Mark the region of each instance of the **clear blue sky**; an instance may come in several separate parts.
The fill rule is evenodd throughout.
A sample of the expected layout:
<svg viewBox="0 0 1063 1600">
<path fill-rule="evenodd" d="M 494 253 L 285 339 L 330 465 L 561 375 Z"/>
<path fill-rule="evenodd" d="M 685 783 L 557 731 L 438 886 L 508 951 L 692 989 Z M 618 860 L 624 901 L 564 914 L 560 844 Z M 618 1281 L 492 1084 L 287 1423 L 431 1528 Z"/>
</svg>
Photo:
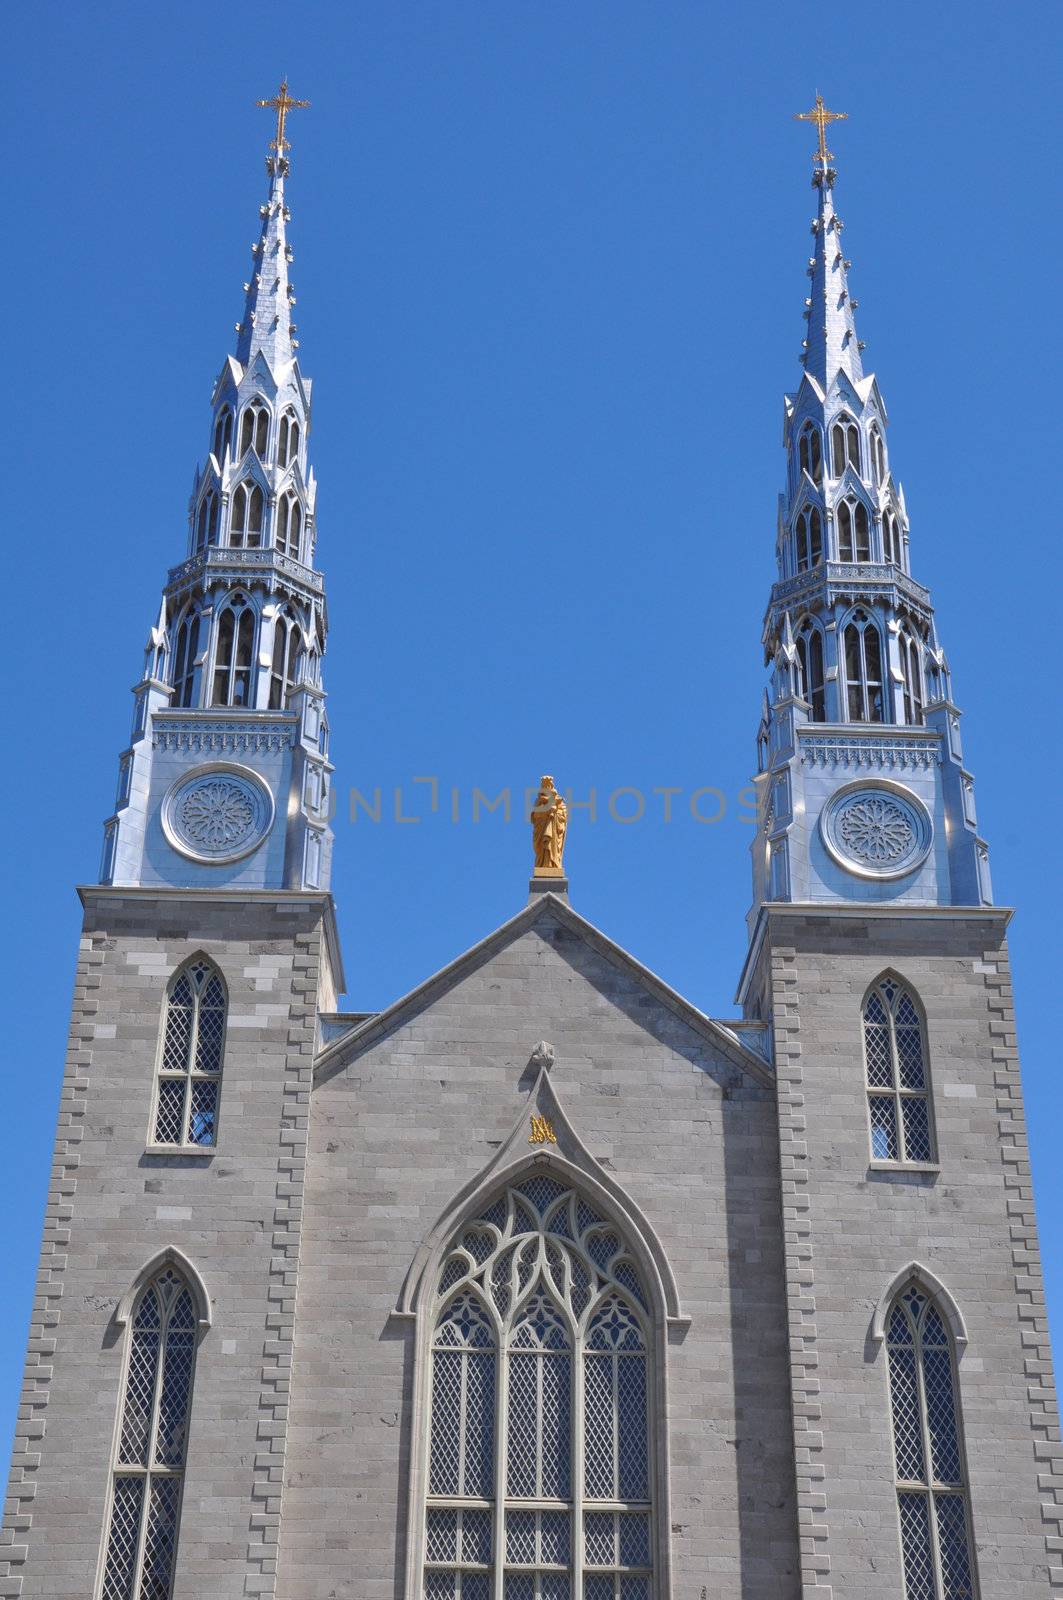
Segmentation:
<svg viewBox="0 0 1063 1600">
<path fill-rule="evenodd" d="M 790 4 L 521 0 L 227 6 L 36 3 L 7 15 L 5 299 L 9 725 L 5 979 L 8 1056 L 4 1319 L 0 1323 L 0 1434 L 13 1416 L 47 1183 L 79 923 L 74 883 L 94 878 L 146 636 L 166 568 L 183 556 L 190 477 L 207 444 L 210 384 L 232 342 L 263 194 L 268 114 L 252 107 L 285 73 L 314 108 L 294 118 L 290 197 L 302 358 L 316 385 L 312 446 L 332 630 L 326 667 L 339 791 L 383 789 L 384 821 L 338 819 L 334 881 L 354 1009 L 380 1008 L 511 915 L 525 900 L 530 846 L 522 823 L 468 815 L 472 788 L 519 790 L 548 769 L 600 812 L 574 811 L 567 850 L 574 906 L 707 1011 L 731 1015 L 749 902 L 748 829 L 734 802 L 749 775 L 764 675 L 758 640 L 772 568 L 783 390 L 796 384 L 811 211 L 810 130 L 789 120 L 820 90 L 852 118 L 833 137 L 860 332 L 891 409 L 891 454 L 908 492 L 915 574 L 934 589 L 1000 902 L 1012 904 L 1016 985 L 1044 1253 L 1057 1328 L 1063 1311 L 1057 929 L 1052 739 L 1058 742 L 1059 624 L 1037 599 L 1058 587 L 1059 5 L 1050 3 L 854 6 L 832 15 Z M 730 801 L 719 823 L 693 821 L 685 796 L 711 784 Z M 648 796 L 641 822 L 612 821 L 607 797 L 621 786 Z M 423 813 L 436 775 L 441 809 L 418 823 L 395 823 L 392 792 Z M 681 787 L 669 824 L 653 788 Z"/>
</svg>

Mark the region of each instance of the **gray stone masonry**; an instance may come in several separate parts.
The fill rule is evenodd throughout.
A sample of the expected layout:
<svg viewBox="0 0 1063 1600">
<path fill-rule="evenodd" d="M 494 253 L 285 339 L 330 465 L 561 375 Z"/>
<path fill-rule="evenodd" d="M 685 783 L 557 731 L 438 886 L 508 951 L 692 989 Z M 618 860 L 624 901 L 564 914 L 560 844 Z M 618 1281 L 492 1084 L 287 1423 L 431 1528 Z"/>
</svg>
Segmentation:
<svg viewBox="0 0 1063 1600">
<path fill-rule="evenodd" d="M 408 1481 L 422 1420 L 415 1382 L 423 1329 L 394 1313 L 416 1251 L 461 1190 L 491 1161 L 528 1103 L 535 1045 L 545 1038 L 557 1053 L 549 1076 L 572 1127 L 601 1168 L 644 1214 L 668 1256 L 688 1326 L 674 1326 L 664 1347 L 668 1389 L 668 1466 L 657 1486 L 660 1508 L 668 1506 L 673 1600 L 742 1596 L 744 1600 L 796 1600 L 798 1585 L 776 1130 L 771 1080 L 742 1069 L 742 1051 L 712 1044 L 711 1025 L 647 987 L 634 970 L 585 940 L 567 919 L 544 907 L 514 940 L 488 951 L 377 1032 L 332 1056 L 313 1097 L 279 1590 L 286 1600 L 399 1600 L 406 1595 Z"/>
<path fill-rule="evenodd" d="M 146 1262 L 165 1246 L 177 1246 L 199 1271 L 212 1303 L 213 1323 L 199 1347 L 174 1600 L 223 1600 L 274 1595 L 306 1140 L 319 989 L 333 1006 L 323 950 L 327 896 L 88 890 L 55 1158 L 5 1523 L 0 1595 L 85 1600 L 95 1593 L 125 1340 L 114 1319 L 116 1306 Z M 217 1152 L 203 1157 L 145 1153 L 164 988 L 174 969 L 197 950 L 207 953 L 222 969 L 230 994 Z"/>
<path fill-rule="evenodd" d="M 870 1336 L 873 1309 L 897 1274 L 918 1261 L 945 1286 L 965 1322 L 968 1339 L 958 1365 L 981 1600 L 1044 1600 L 1063 1591 L 1059 1533 L 1061 1472 L 1059 1432 L 1031 1189 L 1005 936 L 1006 911 L 831 911 L 772 907 L 751 988 L 768 997 L 775 1026 L 782 1186 L 804 1596 L 821 1600 L 897 1600 L 903 1592 L 884 1348 Z M 866 989 L 888 968 L 914 988 L 926 1012 L 939 1170 L 907 1173 L 870 1163 L 860 1012 Z"/>
</svg>

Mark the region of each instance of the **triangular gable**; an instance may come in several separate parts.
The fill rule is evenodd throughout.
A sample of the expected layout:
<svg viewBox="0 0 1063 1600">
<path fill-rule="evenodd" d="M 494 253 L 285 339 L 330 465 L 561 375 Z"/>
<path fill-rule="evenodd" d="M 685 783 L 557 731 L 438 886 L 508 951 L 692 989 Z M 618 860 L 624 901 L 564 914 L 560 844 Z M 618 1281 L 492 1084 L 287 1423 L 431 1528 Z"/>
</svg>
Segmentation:
<svg viewBox="0 0 1063 1600">
<path fill-rule="evenodd" d="M 423 1011 L 501 951 L 539 923 L 551 920 L 577 937 L 606 962 L 617 967 L 729 1061 L 764 1087 L 774 1087 L 774 1076 L 763 1060 L 735 1039 L 731 1033 L 696 1008 L 623 949 L 551 892 L 538 896 L 506 923 L 382 1012 L 375 1014 L 324 1049 L 315 1062 L 315 1080 L 332 1076 L 400 1026 Z"/>
</svg>

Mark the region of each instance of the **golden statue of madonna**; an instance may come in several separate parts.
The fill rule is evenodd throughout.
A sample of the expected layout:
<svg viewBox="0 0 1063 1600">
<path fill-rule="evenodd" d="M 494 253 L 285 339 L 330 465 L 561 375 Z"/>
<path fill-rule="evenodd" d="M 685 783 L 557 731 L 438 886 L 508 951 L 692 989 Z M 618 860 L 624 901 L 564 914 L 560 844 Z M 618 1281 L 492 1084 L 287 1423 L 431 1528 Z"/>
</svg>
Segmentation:
<svg viewBox="0 0 1063 1600">
<path fill-rule="evenodd" d="M 533 874 L 537 877 L 564 877 L 562 858 L 567 824 L 567 808 L 564 798 L 557 790 L 552 776 L 544 775 L 541 780 L 538 794 L 531 812 L 535 866 Z"/>
</svg>

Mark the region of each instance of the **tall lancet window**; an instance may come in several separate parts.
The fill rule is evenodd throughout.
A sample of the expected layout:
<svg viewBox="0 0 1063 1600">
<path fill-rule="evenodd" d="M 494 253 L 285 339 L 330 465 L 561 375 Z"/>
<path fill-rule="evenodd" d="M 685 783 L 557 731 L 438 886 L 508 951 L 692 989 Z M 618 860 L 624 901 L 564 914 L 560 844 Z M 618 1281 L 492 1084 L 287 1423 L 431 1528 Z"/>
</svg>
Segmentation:
<svg viewBox="0 0 1063 1600">
<path fill-rule="evenodd" d="M 197 1315 L 190 1287 L 172 1266 L 167 1266 L 139 1295 L 130 1320 L 124 1386 L 112 1474 L 110 1504 L 100 1600 L 168 1600 L 173 1583 L 195 1359 Z"/>
<path fill-rule="evenodd" d="M 300 557 L 302 530 L 302 511 L 298 497 L 293 493 L 288 493 L 279 500 L 276 513 L 276 542 L 279 550 L 297 561 Z"/>
<path fill-rule="evenodd" d="M 880 723 L 884 721 L 881 635 L 875 623 L 864 610 L 856 610 L 843 631 L 843 644 L 848 720 Z"/>
<path fill-rule="evenodd" d="M 293 409 L 288 407 L 282 415 L 279 427 L 278 442 L 278 464 L 283 470 L 298 458 L 300 435 L 300 428 Z"/>
<path fill-rule="evenodd" d="M 186 708 L 192 706 L 194 687 L 196 658 L 198 647 L 200 617 L 196 611 L 186 611 L 177 628 L 175 637 L 172 706 Z"/>
<path fill-rule="evenodd" d="M 819 429 L 813 424 L 807 424 L 799 436 L 799 464 L 802 472 L 807 472 L 816 485 L 821 485 L 823 476 L 822 441 Z"/>
<path fill-rule="evenodd" d="M 959 1417 L 954 1350 L 949 1331 L 938 1308 L 917 1283 L 912 1282 L 898 1295 L 888 1318 L 886 1336 L 899 1516 L 907 1600 L 975 1600 L 976 1591 L 966 1473 Z"/>
<path fill-rule="evenodd" d="M 196 525 L 196 538 L 195 543 L 197 552 L 203 550 L 209 544 L 217 544 L 219 523 L 219 503 L 217 493 L 211 489 L 200 502 Z"/>
<path fill-rule="evenodd" d="M 233 415 L 231 407 L 226 406 L 219 412 L 216 420 L 213 441 L 213 453 L 220 468 L 223 464 L 225 452 L 232 445 Z"/>
<path fill-rule="evenodd" d="M 899 519 L 893 509 L 888 509 L 883 513 L 882 522 L 883 554 L 884 562 L 902 565 L 902 543 Z"/>
<path fill-rule="evenodd" d="M 252 674 L 256 616 L 250 600 L 244 594 L 236 593 L 229 599 L 218 620 L 212 704 L 226 706 L 250 706 L 252 697 Z"/>
<path fill-rule="evenodd" d="M 230 521 L 230 545 L 238 547 L 246 546 L 255 547 L 261 545 L 264 513 L 264 497 L 261 487 L 246 481 L 237 487 L 233 494 Z"/>
<path fill-rule="evenodd" d="M 810 618 L 806 618 L 799 629 L 796 640 L 801 677 L 800 690 L 803 698 L 809 704 L 813 721 L 826 721 L 823 640 L 822 632 Z"/>
<path fill-rule="evenodd" d="M 858 474 L 860 469 L 860 456 L 859 433 L 857 426 L 851 418 L 843 416 L 836 421 L 831 431 L 833 477 L 841 477 L 847 465 L 851 465 Z"/>
<path fill-rule="evenodd" d="M 839 559 L 844 562 L 866 562 L 871 560 L 868 513 L 862 502 L 842 501 L 837 508 Z"/>
<path fill-rule="evenodd" d="M 863 1030 L 872 1158 L 878 1160 L 921 1163 L 933 1161 L 936 1153 L 929 1095 L 928 1055 L 923 1022 L 912 993 L 890 974 L 879 980 L 864 1001 Z"/>
<path fill-rule="evenodd" d="M 270 687 L 269 710 L 286 710 L 289 695 L 295 684 L 299 649 L 300 633 L 298 625 L 285 607 L 278 611 L 275 621 Z"/>
<path fill-rule="evenodd" d="M 241 459 L 249 448 L 253 447 L 260 459 L 264 460 L 266 455 L 270 417 L 268 409 L 260 402 L 254 401 L 246 407 L 242 415 L 240 446 L 239 454 Z"/>
<path fill-rule="evenodd" d="M 823 556 L 822 543 L 822 520 L 820 510 L 815 507 L 805 507 L 798 517 L 795 529 L 796 561 L 796 572 L 805 571 L 820 564 Z"/>
<path fill-rule="evenodd" d="M 903 722 L 912 725 L 921 725 L 924 720 L 924 702 L 920 644 L 905 626 L 898 632 L 898 644 L 902 677 L 903 711 Z"/>
<path fill-rule="evenodd" d="M 219 971 L 205 958 L 200 956 L 177 973 L 168 990 L 164 1012 L 152 1124 L 152 1142 L 159 1145 L 208 1148 L 216 1144 L 218 1100 L 224 1048 L 227 1007 L 226 990 Z"/>
<path fill-rule="evenodd" d="M 464 1227 L 444 1259 L 432 1310 L 431 1393 L 424 1540 L 423 1600 L 652 1600 L 654 1592 L 650 1390 L 652 1321 L 637 1265 L 617 1229 L 576 1192 L 542 1174 L 513 1186 Z"/>
</svg>

